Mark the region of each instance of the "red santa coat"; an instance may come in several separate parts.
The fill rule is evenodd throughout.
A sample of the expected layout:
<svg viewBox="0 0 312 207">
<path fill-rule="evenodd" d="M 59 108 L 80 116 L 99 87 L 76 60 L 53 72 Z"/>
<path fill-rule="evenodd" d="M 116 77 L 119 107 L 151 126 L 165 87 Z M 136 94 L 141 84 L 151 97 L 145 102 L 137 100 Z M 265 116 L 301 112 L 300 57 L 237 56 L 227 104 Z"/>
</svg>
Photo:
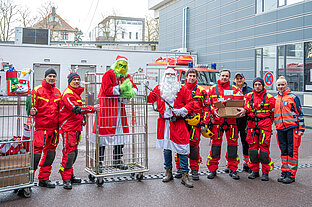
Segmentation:
<svg viewBox="0 0 312 207">
<path fill-rule="evenodd" d="M 113 94 L 113 88 L 121 83 L 127 79 L 130 79 L 134 89 L 138 90 L 137 86 L 132 81 L 129 74 L 124 78 L 118 80 L 113 69 L 109 69 L 103 76 L 101 86 L 98 96 L 99 100 L 98 102 L 102 108 L 98 114 L 96 122 L 93 128 L 93 134 L 95 134 L 96 124 L 99 126 L 99 135 L 112 135 L 116 134 L 118 111 L 119 110 L 119 116 L 121 120 L 122 129 L 123 133 L 129 133 L 129 130 L 126 116 L 125 105 L 121 100 L 121 97 Z"/>
<path fill-rule="evenodd" d="M 164 118 L 166 109 L 168 110 L 168 107 L 163 100 L 154 93 L 161 95 L 159 85 L 148 95 L 147 100 L 148 103 L 152 103 L 157 102 L 157 106 L 160 116 L 157 121 L 157 148 L 168 149 L 180 154 L 189 154 L 189 134 L 184 118 L 176 121 L 170 121 Z M 182 86 L 172 106 L 177 109 L 184 107 L 190 112 L 193 110 L 193 99 L 184 86 Z M 173 113 L 171 114 L 175 117 L 178 117 Z M 169 127 L 169 134 L 167 134 L 168 130 Z"/>
</svg>

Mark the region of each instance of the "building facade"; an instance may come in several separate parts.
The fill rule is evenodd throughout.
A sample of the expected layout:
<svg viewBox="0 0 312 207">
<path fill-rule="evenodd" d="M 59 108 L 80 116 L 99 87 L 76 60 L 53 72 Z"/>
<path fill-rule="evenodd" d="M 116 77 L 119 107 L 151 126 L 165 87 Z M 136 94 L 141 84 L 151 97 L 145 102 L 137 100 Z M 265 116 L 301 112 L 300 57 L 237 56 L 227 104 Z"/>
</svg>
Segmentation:
<svg viewBox="0 0 312 207">
<path fill-rule="evenodd" d="M 263 77 L 268 81 L 268 90 L 275 90 L 275 82 L 280 75 L 284 75 L 288 81 L 291 90 L 297 92 L 305 106 L 312 106 L 312 70 L 312 0 L 306 0 L 149 0 L 149 9 L 155 10 L 155 16 L 159 18 L 159 50 L 169 50 L 181 48 L 198 54 L 198 62 L 204 64 L 217 63 L 217 69 L 228 68 L 234 73 L 239 71 L 244 73 L 249 84 L 257 76 Z"/>
</svg>

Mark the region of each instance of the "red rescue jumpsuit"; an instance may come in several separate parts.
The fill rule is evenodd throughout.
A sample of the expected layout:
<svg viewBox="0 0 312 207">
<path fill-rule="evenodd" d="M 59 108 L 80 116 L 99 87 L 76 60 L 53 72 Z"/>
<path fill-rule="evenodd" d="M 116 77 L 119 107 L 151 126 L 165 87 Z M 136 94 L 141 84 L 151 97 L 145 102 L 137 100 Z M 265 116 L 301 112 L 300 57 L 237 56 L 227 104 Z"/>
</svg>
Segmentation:
<svg viewBox="0 0 312 207">
<path fill-rule="evenodd" d="M 298 136 L 298 132 L 300 131 L 304 132 L 305 130 L 303 115 L 299 98 L 294 94 L 287 89 L 284 93 L 278 93 L 276 99 L 274 115 L 274 120 L 277 131 L 277 139 L 281 152 L 282 168 L 281 166 L 282 176 L 290 176 L 291 178 L 295 178 L 298 166 L 298 152 L 301 141 L 301 136 Z"/>
<path fill-rule="evenodd" d="M 48 84 L 45 79 L 44 79 L 39 86 L 35 87 L 34 92 L 34 107 L 38 110 L 34 118 L 35 122 L 34 143 L 34 170 L 36 170 L 39 164 L 40 168 L 38 178 L 40 180 L 48 180 L 51 173 L 52 166 L 55 156 L 56 152 L 55 151 L 59 141 L 58 128 L 58 112 L 60 108 L 61 93 L 60 90 L 55 87 L 55 84 L 53 85 Z"/>
<path fill-rule="evenodd" d="M 60 132 L 63 138 L 63 155 L 61 164 L 59 172 L 60 172 L 63 181 L 67 181 L 71 179 L 72 176 L 74 176 L 73 169 L 73 164 L 74 164 L 78 154 L 78 149 L 77 149 L 81 136 L 83 118 L 83 114 L 92 113 L 95 111 L 93 106 L 88 106 L 82 107 L 82 101 L 80 96 L 84 89 L 83 87 L 74 88 L 69 85 L 62 95 L 61 103 L 61 107 L 59 115 L 60 117 Z M 80 107 L 81 111 L 75 113 L 73 109 Z"/>
<path fill-rule="evenodd" d="M 197 85 L 197 80 L 195 83 L 191 84 L 185 82 L 185 86 L 190 94 L 194 100 L 194 113 L 196 114 L 200 114 L 201 120 L 197 126 L 195 126 L 187 125 L 190 135 L 190 156 L 189 154 L 190 162 L 190 167 L 192 171 L 197 171 L 199 170 L 199 166 L 202 160 L 201 156 L 200 155 L 200 148 L 199 148 L 201 132 L 201 121 L 203 125 L 208 125 L 210 116 L 209 108 L 206 106 L 209 106 L 209 99 L 207 94 L 204 88 L 200 86 Z M 179 158 L 176 154 L 175 156 L 175 160 L 177 169 L 180 169 Z"/>
<path fill-rule="evenodd" d="M 272 95 L 268 94 L 266 88 L 260 92 L 256 92 L 254 90 L 246 95 L 247 102 L 246 107 L 248 117 L 248 123 L 247 136 L 246 140 L 249 145 L 249 158 L 250 160 L 249 165 L 250 169 L 254 172 L 259 172 L 259 166 L 261 161 L 262 167 L 262 173 L 269 173 L 269 171 L 273 170 L 274 165 L 270 157 L 270 143 L 272 131 L 272 126 L 273 110 L 275 106 L 275 99 Z"/>
<path fill-rule="evenodd" d="M 207 166 L 209 171 L 215 171 L 218 169 L 219 159 L 220 161 L 221 148 L 223 133 L 226 132 L 227 146 L 227 152 L 226 156 L 227 162 L 227 167 L 231 170 L 236 171 L 238 167 L 239 162 L 239 158 L 237 154 L 238 131 L 235 118 L 218 118 L 215 116 L 213 116 L 212 124 L 213 124 L 212 128 L 212 132 L 214 135 L 212 138 L 212 144 L 210 154 L 207 160 Z M 213 104 L 219 101 L 219 98 L 223 98 L 225 99 L 232 98 L 232 95 L 243 94 L 241 90 L 237 87 L 235 85 L 231 85 L 229 80 L 227 83 L 222 83 L 219 79 L 216 85 L 212 86 L 209 90 L 208 94 L 211 99 L 211 113 L 214 114 L 214 111 L 218 109 L 213 105 Z M 226 93 L 231 95 L 224 95 L 224 91 L 228 91 Z"/>
</svg>

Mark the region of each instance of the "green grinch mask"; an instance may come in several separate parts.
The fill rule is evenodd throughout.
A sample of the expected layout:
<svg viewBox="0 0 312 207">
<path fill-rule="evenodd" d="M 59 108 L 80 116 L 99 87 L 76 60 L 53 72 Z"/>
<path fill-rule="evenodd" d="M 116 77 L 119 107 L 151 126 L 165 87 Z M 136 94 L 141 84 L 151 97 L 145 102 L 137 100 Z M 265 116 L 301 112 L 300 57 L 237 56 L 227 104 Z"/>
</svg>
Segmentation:
<svg viewBox="0 0 312 207">
<path fill-rule="evenodd" d="M 112 68 L 113 68 L 117 78 L 118 79 L 122 78 L 127 76 L 128 69 L 128 65 L 127 61 L 122 60 L 118 60 L 120 61 L 116 61 L 113 65 Z"/>
</svg>

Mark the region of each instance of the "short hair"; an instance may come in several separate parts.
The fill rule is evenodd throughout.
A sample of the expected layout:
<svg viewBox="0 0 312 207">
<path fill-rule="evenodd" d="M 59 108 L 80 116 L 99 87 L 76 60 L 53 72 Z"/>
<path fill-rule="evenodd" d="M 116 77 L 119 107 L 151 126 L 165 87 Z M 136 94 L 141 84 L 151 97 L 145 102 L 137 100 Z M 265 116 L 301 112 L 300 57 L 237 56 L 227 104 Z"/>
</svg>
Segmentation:
<svg viewBox="0 0 312 207">
<path fill-rule="evenodd" d="M 287 84 L 288 84 L 286 78 L 284 76 L 280 76 L 277 81 L 281 80 L 279 81 L 285 81 L 286 83 Z"/>
<path fill-rule="evenodd" d="M 198 73 L 196 69 L 192 68 L 188 69 L 188 71 L 186 73 L 186 77 L 187 77 L 189 73 L 195 73 L 196 75 L 196 77 L 198 77 Z"/>
<path fill-rule="evenodd" d="M 230 77 L 231 77 L 231 73 L 229 69 L 223 69 L 220 71 L 220 75 L 222 72 L 228 72 Z"/>
</svg>

